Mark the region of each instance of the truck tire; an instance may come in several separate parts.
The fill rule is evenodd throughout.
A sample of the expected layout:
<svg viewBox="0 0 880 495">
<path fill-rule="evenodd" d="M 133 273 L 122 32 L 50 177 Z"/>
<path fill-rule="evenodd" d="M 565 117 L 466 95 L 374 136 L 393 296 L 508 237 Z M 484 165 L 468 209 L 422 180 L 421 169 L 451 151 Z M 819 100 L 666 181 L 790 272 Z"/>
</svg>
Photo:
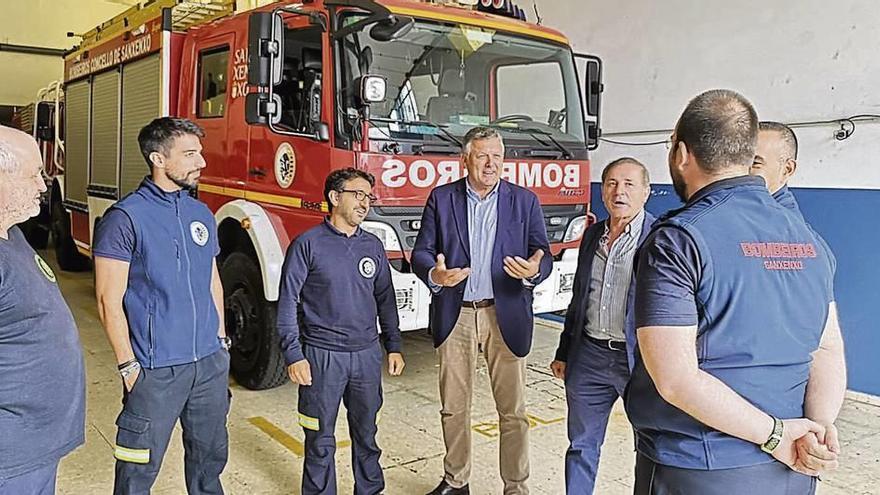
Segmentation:
<svg viewBox="0 0 880 495">
<path fill-rule="evenodd" d="M 31 218 L 19 225 L 20 228 L 26 239 L 33 249 L 38 250 L 46 249 L 48 245 L 49 235 L 49 230 L 43 221 L 43 214 L 39 216 Z"/>
<path fill-rule="evenodd" d="M 63 271 L 78 272 L 89 270 L 91 267 L 89 258 L 79 253 L 70 232 L 69 214 L 64 209 L 60 202 L 54 202 L 52 206 L 52 218 L 51 229 L 56 257 L 59 266 Z"/>
<path fill-rule="evenodd" d="M 230 372 L 236 382 L 251 390 L 262 390 L 276 387 L 285 382 L 287 375 L 276 327 L 277 303 L 265 300 L 261 273 L 257 263 L 251 255 L 235 251 L 226 258 L 220 271 L 224 294 L 225 320 L 227 333 L 232 340 Z"/>
</svg>

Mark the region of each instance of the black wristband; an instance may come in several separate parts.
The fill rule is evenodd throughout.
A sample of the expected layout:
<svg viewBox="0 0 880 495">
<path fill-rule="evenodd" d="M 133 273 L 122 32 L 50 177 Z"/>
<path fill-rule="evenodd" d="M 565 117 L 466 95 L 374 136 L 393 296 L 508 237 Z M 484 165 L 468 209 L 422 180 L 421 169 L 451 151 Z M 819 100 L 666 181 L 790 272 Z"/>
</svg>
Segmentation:
<svg viewBox="0 0 880 495">
<path fill-rule="evenodd" d="M 130 360 L 118 365 L 118 371 L 120 371 L 134 363 L 138 361 L 134 358 Z"/>
</svg>

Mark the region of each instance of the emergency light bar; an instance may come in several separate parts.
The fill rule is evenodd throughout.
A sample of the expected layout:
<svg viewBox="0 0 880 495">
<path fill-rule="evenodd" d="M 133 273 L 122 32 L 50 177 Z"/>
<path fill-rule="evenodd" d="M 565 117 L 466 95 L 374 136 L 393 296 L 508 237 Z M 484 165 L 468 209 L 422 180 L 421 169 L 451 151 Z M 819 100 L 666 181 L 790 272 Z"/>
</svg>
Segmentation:
<svg viewBox="0 0 880 495">
<path fill-rule="evenodd" d="M 524 21 L 527 21 L 525 11 L 510 0 L 422 0 L 427 2 L 454 5 L 470 8 L 476 7 L 476 10 L 498 15 L 509 17 Z"/>
</svg>

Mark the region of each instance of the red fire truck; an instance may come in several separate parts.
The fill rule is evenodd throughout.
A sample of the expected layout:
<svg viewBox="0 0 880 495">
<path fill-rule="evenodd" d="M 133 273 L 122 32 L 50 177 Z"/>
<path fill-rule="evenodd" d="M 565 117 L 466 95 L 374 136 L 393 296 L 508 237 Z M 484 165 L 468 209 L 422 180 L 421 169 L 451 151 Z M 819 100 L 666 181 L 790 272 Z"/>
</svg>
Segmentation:
<svg viewBox="0 0 880 495">
<path fill-rule="evenodd" d="M 536 312 L 562 311 L 570 300 L 579 238 L 589 222 L 589 152 L 598 140 L 601 63 L 596 57 L 573 54 L 566 38 L 557 31 L 523 21 L 522 10 L 501 1 L 327 0 L 276 2 L 248 12 L 233 13 L 231 0 L 206 1 L 156 0 L 123 13 L 89 33 L 65 59 L 66 133 L 65 205 L 70 212 L 73 237 L 81 253 L 89 253 L 93 228 L 111 204 L 135 188 L 148 170 L 138 150 L 137 133 L 150 119 L 167 114 L 189 118 L 205 128 L 204 153 L 207 165 L 196 193 L 215 213 L 222 251 L 219 261 L 225 294 L 227 330 L 233 339 L 232 375 L 244 386 L 258 390 L 283 383 L 285 372 L 274 327 L 281 266 L 287 246 L 298 234 L 319 223 L 328 210 L 323 197 L 323 180 L 331 169 L 354 166 L 375 174 L 378 200 L 362 227 L 382 240 L 391 262 L 402 329 L 427 328 L 430 294 L 410 270 L 409 256 L 419 229 L 423 205 L 432 187 L 462 178 L 461 138 L 474 125 L 494 126 L 503 136 L 507 152 L 502 177 L 531 189 L 540 197 L 555 262 L 553 274 L 534 291 Z"/>
<path fill-rule="evenodd" d="M 13 119 L 14 126 L 32 135 L 38 143 L 43 160 L 43 176 L 48 188 L 41 198 L 41 210 L 39 215 L 28 220 L 21 225 L 23 232 L 31 245 L 36 249 L 46 249 L 51 232 L 57 261 L 62 269 L 68 271 L 82 271 L 90 268 L 90 259 L 79 253 L 70 234 L 69 216 L 62 205 L 63 198 L 64 148 L 61 120 L 63 114 L 64 96 L 60 81 L 53 81 L 46 87 L 39 90 L 33 103 L 25 106 Z"/>
</svg>

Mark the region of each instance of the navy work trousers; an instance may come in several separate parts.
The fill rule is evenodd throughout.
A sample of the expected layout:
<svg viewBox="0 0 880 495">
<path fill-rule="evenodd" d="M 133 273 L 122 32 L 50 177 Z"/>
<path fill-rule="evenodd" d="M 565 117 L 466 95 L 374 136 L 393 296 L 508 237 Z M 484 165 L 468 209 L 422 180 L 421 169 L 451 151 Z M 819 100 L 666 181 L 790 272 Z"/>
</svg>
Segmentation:
<svg viewBox="0 0 880 495">
<path fill-rule="evenodd" d="M 355 352 L 332 351 L 308 345 L 304 345 L 304 354 L 310 365 L 312 378 L 311 386 L 299 386 L 299 423 L 304 428 L 305 440 L 305 452 L 302 485 L 302 495 L 333 495 L 337 494 L 336 485 L 335 454 L 336 447 L 335 428 L 340 402 L 344 402 L 346 409 L 352 448 L 352 458 L 356 495 L 375 495 L 384 491 L 384 476 L 379 462 L 381 451 L 376 443 L 377 415 L 383 403 L 381 385 L 383 358 L 382 350 L 378 342 L 366 349 Z"/>
<path fill-rule="evenodd" d="M 711 495 L 749 495 L 762 494 L 787 495 L 814 495 L 816 491 L 816 478 L 797 473 L 778 461 L 739 468 L 715 470 L 699 470 L 678 468 L 659 464 L 639 453 L 637 457 L 634 495 L 686 495 L 690 494 Z"/>
<path fill-rule="evenodd" d="M 174 425 L 180 420 L 183 433 L 186 490 L 191 495 L 221 495 L 223 491 L 219 477 L 225 466 L 228 454 L 228 437 L 226 423 L 230 398 L 228 386 L 229 354 L 223 349 L 193 363 L 150 369 L 142 369 L 130 393 L 124 393 L 122 411 L 117 419 L 116 460 L 114 495 L 148 494 L 159 471 Z"/>
</svg>

